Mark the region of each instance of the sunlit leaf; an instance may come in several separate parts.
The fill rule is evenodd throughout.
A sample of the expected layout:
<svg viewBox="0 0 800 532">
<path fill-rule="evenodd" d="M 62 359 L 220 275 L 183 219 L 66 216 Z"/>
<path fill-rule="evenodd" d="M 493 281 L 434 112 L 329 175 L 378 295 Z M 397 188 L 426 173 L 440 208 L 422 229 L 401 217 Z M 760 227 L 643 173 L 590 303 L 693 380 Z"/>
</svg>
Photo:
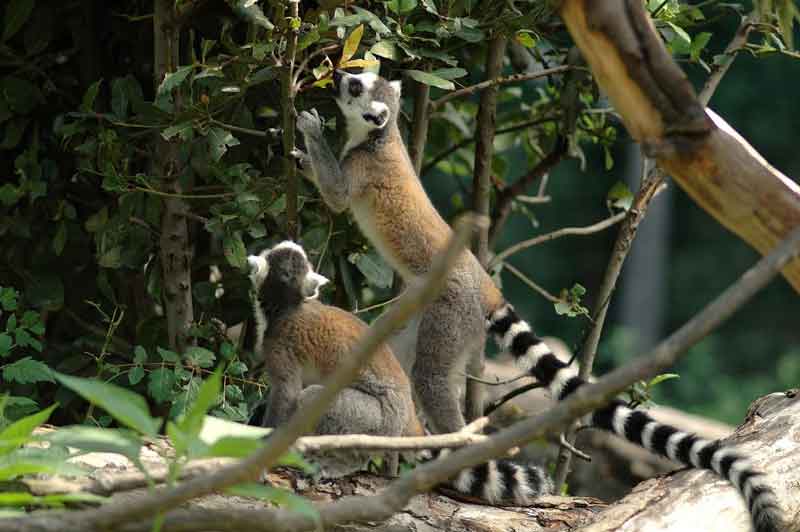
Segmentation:
<svg viewBox="0 0 800 532">
<path fill-rule="evenodd" d="M 456 87 L 452 82 L 430 73 L 418 70 L 411 69 L 403 71 L 406 73 L 413 79 L 421 83 L 446 90 L 452 90 Z"/>
<path fill-rule="evenodd" d="M 340 59 L 339 64 L 345 63 L 351 59 L 355 54 L 361 41 L 364 31 L 363 25 L 359 25 L 352 31 L 345 41 Z"/>
</svg>

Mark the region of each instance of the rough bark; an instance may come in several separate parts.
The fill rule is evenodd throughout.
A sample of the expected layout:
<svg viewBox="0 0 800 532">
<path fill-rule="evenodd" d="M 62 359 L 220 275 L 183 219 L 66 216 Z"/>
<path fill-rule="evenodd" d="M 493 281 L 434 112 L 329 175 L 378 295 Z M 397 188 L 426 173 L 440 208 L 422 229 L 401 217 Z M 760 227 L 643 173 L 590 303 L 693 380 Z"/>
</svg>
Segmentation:
<svg viewBox="0 0 800 532">
<path fill-rule="evenodd" d="M 186 215 L 190 207 L 181 197 L 184 191 L 180 181 L 182 167 L 178 142 L 165 140 L 159 135 L 155 142 L 156 154 L 154 162 L 155 175 L 163 176 L 165 189 L 174 195 L 164 200 L 160 241 L 160 255 L 163 279 L 163 295 L 170 347 L 175 351 L 182 352 L 186 346 L 186 333 L 193 319 L 191 280 L 191 268 L 192 254 Z M 154 7 L 154 76 L 157 87 L 167 74 L 176 70 L 179 59 L 179 29 L 174 22 L 173 2 L 169 0 L 156 0 Z M 180 105 L 180 97 L 176 94 L 174 99 L 176 108 Z"/>
<path fill-rule="evenodd" d="M 702 105 L 685 75 L 667 52 L 640 0 L 605 0 L 601 3 L 582 0 L 564 0 L 560 7 L 561 16 L 590 66 L 596 80 L 614 104 L 631 134 L 657 162 L 697 203 L 721 223 L 763 254 L 768 252 L 795 227 L 800 226 L 800 186 L 771 166 L 740 136 L 717 115 Z M 782 273 L 795 289 L 800 291 L 800 260 L 796 259 L 785 267 Z"/>
</svg>

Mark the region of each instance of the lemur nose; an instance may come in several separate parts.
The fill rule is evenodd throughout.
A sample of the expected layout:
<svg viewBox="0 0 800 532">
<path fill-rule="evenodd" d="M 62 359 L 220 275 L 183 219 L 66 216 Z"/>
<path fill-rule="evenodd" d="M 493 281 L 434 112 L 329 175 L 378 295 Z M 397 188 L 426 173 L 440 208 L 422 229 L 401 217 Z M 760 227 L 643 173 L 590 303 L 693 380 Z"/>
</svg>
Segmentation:
<svg viewBox="0 0 800 532">
<path fill-rule="evenodd" d="M 337 69 L 335 69 L 333 75 L 333 82 L 334 88 L 338 90 L 339 89 L 341 80 L 347 75 L 343 70 Z"/>
</svg>

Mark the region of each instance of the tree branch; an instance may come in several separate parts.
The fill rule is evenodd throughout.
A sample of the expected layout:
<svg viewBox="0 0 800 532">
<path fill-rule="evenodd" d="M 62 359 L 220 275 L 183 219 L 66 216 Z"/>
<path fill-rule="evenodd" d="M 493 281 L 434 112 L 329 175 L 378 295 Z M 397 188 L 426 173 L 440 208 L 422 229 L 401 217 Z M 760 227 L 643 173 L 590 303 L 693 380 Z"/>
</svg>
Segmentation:
<svg viewBox="0 0 800 532">
<path fill-rule="evenodd" d="M 456 151 L 476 141 L 476 136 L 471 136 L 449 147 L 437 154 L 428 162 L 422 167 L 420 175 L 424 175 L 440 162 L 448 157 Z M 545 123 L 556 121 L 558 117 L 550 118 L 538 118 L 496 130 L 495 137 L 500 135 L 514 132 Z"/>
<path fill-rule="evenodd" d="M 285 21 L 288 37 L 286 54 L 287 62 L 283 67 L 281 82 L 281 102 L 283 137 L 283 165 L 286 182 L 286 235 L 293 240 L 297 239 L 299 230 L 298 207 L 298 180 L 296 163 L 291 154 L 295 148 L 295 120 L 297 112 L 294 105 L 296 93 L 294 81 L 294 71 L 297 45 L 298 41 L 298 29 L 295 29 L 294 21 L 299 19 L 299 0 L 279 0 L 281 14 L 277 20 L 283 20 L 287 3 L 290 11 L 290 21 Z"/>
<path fill-rule="evenodd" d="M 471 95 L 477 92 L 503 85 L 536 79 L 566 72 L 572 67 L 565 65 L 537 71 L 538 72 L 516 74 L 504 77 L 493 77 L 477 84 L 457 90 L 451 92 L 431 102 L 430 103 L 430 110 L 435 111 L 447 102 L 457 98 Z"/>
<path fill-rule="evenodd" d="M 321 524 L 310 515 L 284 510 L 263 510 L 258 512 L 258 523 L 254 518 L 252 530 L 275 532 L 297 532 L 315 530 L 320 524 L 325 528 L 349 522 L 383 521 L 404 508 L 415 494 L 426 491 L 452 477 L 465 467 L 473 466 L 503 454 L 506 450 L 558 431 L 573 420 L 596 409 L 637 381 L 649 379 L 671 366 L 692 346 L 717 327 L 761 289 L 769 283 L 788 262 L 800 255 L 800 229 L 795 229 L 789 237 L 694 317 L 645 356 L 639 357 L 590 384 L 581 387 L 565 400 L 558 403 L 550 410 L 527 419 L 494 434 L 484 442 L 457 450 L 443 458 L 417 467 L 413 472 L 395 481 L 377 495 L 346 497 L 332 503 L 317 505 Z M 163 530 L 169 532 L 192 530 L 182 526 L 181 512 L 166 515 Z M 145 530 L 146 522 L 125 528 L 126 532 Z M 6 519 L 3 524 L 17 525 L 26 521 L 21 519 Z M 243 512 L 237 512 L 237 518 L 242 519 Z M 35 530 L 32 528 L 18 528 L 13 530 Z M 38 532 L 51 532 L 39 527 Z"/>
<path fill-rule="evenodd" d="M 510 185 L 505 187 L 498 193 L 489 234 L 490 241 L 494 241 L 505 223 L 510 212 L 513 200 L 518 196 L 524 193 L 529 186 L 549 172 L 562 160 L 567 153 L 568 145 L 568 138 L 559 135 L 551 152 L 537 163 L 535 167 L 525 175 Z"/>
<path fill-rule="evenodd" d="M 715 62 L 710 74 L 698 96 L 699 101 L 705 105 L 707 105 L 715 92 L 719 84 L 733 63 L 738 53 L 746 44 L 751 31 L 759 21 L 760 16 L 757 9 L 743 19 L 735 34 L 723 53 L 726 59 L 720 62 Z"/>
<path fill-rule="evenodd" d="M 491 84 L 486 86 L 481 94 L 476 123 L 476 144 L 475 148 L 472 199 L 473 209 L 477 214 L 488 217 L 490 212 L 490 200 L 491 190 L 490 175 L 492 170 L 493 148 L 496 127 L 497 101 L 497 84 Z M 506 45 L 505 36 L 497 35 L 489 42 L 486 57 L 486 77 L 491 81 L 496 80 L 502 71 Z M 482 416 L 484 409 L 484 391 L 482 385 L 475 380 L 467 380 L 465 394 L 465 416 L 470 420 Z M 479 230 L 473 243 L 473 252 L 482 266 L 487 267 L 489 255 L 488 226 Z M 470 351 L 467 366 L 467 373 L 480 379 L 484 370 L 484 345 L 476 345 Z"/>
<path fill-rule="evenodd" d="M 606 219 L 591 225 L 582 227 L 568 227 L 553 231 L 515 244 L 494 256 L 490 264 L 490 268 L 495 266 L 509 257 L 514 254 L 525 249 L 569 235 L 589 235 L 601 231 L 610 227 L 619 222 L 628 216 L 630 211 L 618 213 Z"/>
<path fill-rule="evenodd" d="M 430 87 L 426 84 L 418 82 L 414 82 L 414 106 L 409 145 L 409 156 L 415 171 L 419 176 L 422 165 L 429 126 L 430 113 L 428 107 L 430 95 Z M 429 64 L 424 67 L 424 71 L 430 71 L 430 66 Z"/>
</svg>

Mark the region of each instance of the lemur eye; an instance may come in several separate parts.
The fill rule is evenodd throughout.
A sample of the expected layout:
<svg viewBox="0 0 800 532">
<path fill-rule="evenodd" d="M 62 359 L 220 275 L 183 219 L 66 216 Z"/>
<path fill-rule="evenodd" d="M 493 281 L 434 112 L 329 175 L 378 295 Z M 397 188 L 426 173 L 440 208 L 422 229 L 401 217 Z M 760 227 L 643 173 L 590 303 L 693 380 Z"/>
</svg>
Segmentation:
<svg viewBox="0 0 800 532">
<path fill-rule="evenodd" d="M 362 94 L 363 90 L 363 86 L 361 82 L 357 79 L 351 79 L 348 85 L 348 89 L 351 96 L 357 98 Z"/>
</svg>

